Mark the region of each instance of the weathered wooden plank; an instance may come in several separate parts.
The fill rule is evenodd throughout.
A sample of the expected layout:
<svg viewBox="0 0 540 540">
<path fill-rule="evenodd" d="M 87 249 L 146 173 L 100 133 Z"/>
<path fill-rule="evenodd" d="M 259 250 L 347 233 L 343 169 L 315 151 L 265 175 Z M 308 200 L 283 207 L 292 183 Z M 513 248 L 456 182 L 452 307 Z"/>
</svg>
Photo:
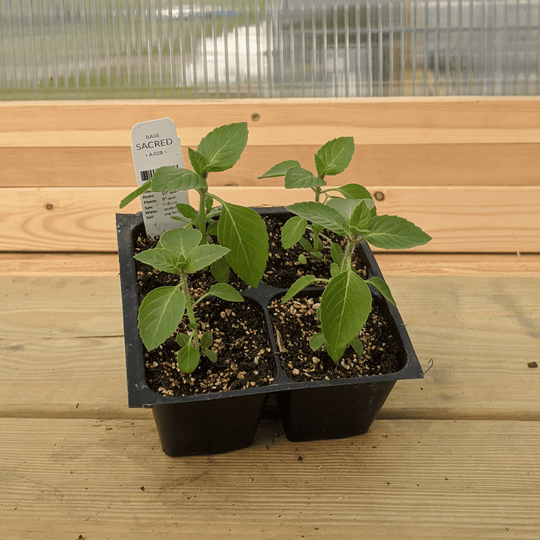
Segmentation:
<svg viewBox="0 0 540 540">
<path fill-rule="evenodd" d="M 540 277 L 540 255 L 528 254 L 522 256 L 502 254 L 495 255 L 487 254 L 447 254 L 395 252 L 387 253 L 380 251 L 376 253 L 378 263 L 385 276 L 471 276 Z M 0 276 L 7 277 L 72 277 L 76 276 L 113 277 L 118 275 L 118 255 L 114 253 L 5 253 L 0 253 Z"/>
<path fill-rule="evenodd" d="M 524 187 L 506 188 L 500 187 L 438 188 L 369 186 L 369 190 L 382 192 L 384 200 L 378 203 L 379 214 L 397 214 L 414 222 L 434 238 L 427 247 L 417 247 L 414 251 L 453 252 L 537 253 L 540 245 L 540 187 Z M 4 234 L 0 239 L 0 251 L 29 251 L 48 252 L 55 251 L 100 252 L 116 250 L 116 234 L 114 218 L 120 200 L 130 191 L 125 188 L 51 189 L 3 189 L 0 204 Z M 249 206 L 279 206 L 313 198 L 310 190 L 286 190 L 280 187 L 259 188 L 215 187 L 211 191 L 229 202 Z M 122 211 L 130 213 L 141 209 L 138 200 Z"/>
<path fill-rule="evenodd" d="M 388 276 L 387 278 L 422 365 L 427 370 L 433 363 L 424 380 L 400 382 L 396 385 L 381 413 L 384 418 L 483 418 L 540 419 L 540 370 L 528 367 L 529 362 L 540 362 L 538 342 L 540 334 L 540 282 L 538 278 L 419 277 L 411 278 Z M 115 278 L 60 277 L 56 278 L 0 278 L 2 309 L 0 313 L 0 416 L 62 415 L 75 418 L 79 413 L 131 417 L 127 407 L 119 279 Z"/>
<path fill-rule="evenodd" d="M 540 144 L 472 144 L 456 143 L 439 145 L 419 144 L 357 145 L 354 157 L 348 169 L 338 177 L 326 177 L 329 185 L 340 185 L 352 182 L 374 185 L 401 186 L 538 186 L 538 171 L 540 167 Z M 0 179 L 0 187 L 114 187 L 135 185 L 135 176 L 129 144 L 121 147 L 56 147 L 52 148 L 0 147 L 0 157 L 3 173 Z M 300 145 L 291 138 L 283 139 L 279 145 L 257 146 L 249 144 L 239 162 L 231 170 L 210 175 L 209 181 L 211 185 L 278 186 L 283 184 L 282 178 L 261 179 L 257 178 L 275 164 L 288 159 L 296 159 L 306 168 L 314 171 L 313 157 L 320 145 L 330 139 L 324 134 L 316 145 Z M 183 146 L 184 162 L 188 167 L 187 146 Z M 294 141 L 289 145 L 284 141 Z"/>
<path fill-rule="evenodd" d="M 540 143 L 540 99 L 536 97 L 508 98 L 368 98 L 334 99 L 204 100 L 116 101 L 13 102 L 0 104 L 3 121 L 0 127 L 0 146 L 98 146 L 129 144 L 129 132 L 135 123 L 169 116 L 183 132 L 184 144 L 194 145 L 212 128 L 226 123 L 247 121 L 252 129 L 252 145 L 282 144 L 282 140 L 293 140 L 300 144 L 320 144 L 320 129 L 324 128 L 325 140 L 348 134 L 355 137 L 358 144 L 397 144 L 508 143 Z"/>
<path fill-rule="evenodd" d="M 28 419 L 3 419 L 0 424 L 3 436 L 0 440 L 2 488 L 0 492 L 0 517 L 3 540 L 69 540 L 77 538 L 170 538 L 176 536 L 186 539 L 235 538 L 261 540 L 271 538 L 326 538 L 355 539 L 362 537 L 384 540 L 390 537 L 409 539 L 537 539 L 540 529 L 538 477 L 540 473 L 540 423 L 532 422 L 376 421 L 367 434 L 348 440 L 289 443 L 274 423 L 263 422 L 251 447 L 225 455 L 171 459 L 161 452 L 153 421 Z"/>
</svg>

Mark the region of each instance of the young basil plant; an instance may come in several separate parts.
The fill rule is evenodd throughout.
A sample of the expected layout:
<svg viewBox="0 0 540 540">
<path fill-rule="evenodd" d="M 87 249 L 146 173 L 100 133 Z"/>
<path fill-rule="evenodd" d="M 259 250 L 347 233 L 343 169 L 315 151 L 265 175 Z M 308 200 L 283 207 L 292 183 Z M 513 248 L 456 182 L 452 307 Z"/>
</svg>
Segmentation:
<svg viewBox="0 0 540 540">
<path fill-rule="evenodd" d="M 326 203 L 336 197 L 343 197 L 347 199 L 365 199 L 370 201 L 369 205 L 373 204 L 370 193 L 363 187 L 357 184 L 348 184 L 344 186 L 324 188 L 327 184 L 325 177 L 340 174 L 348 167 L 354 153 L 354 139 L 350 137 L 341 137 L 328 142 L 321 147 L 314 156 L 317 175 L 301 167 L 299 162 L 292 160 L 284 161 L 274 166 L 259 178 L 267 178 L 284 176 L 285 189 L 309 188 L 314 192 L 314 202 L 321 202 Z M 288 249 L 298 243 L 313 257 L 317 259 L 326 259 L 324 252 L 329 247 L 331 251 L 336 249 L 333 242 L 323 234 L 324 227 L 317 223 L 307 220 L 299 215 L 289 219 L 283 226 L 281 239 L 284 249 Z M 307 261 L 304 255 L 300 255 L 299 262 L 305 264 Z M 310 241 L 303 237 L 307 229 L 310 233 Z M 322 239 L 327 241 L 326 247 Z"/>
<path fill-rule="evenodd" d="M 210 192 L 207 180 L 209 173 L 228 170 L 237 162 L 246 146 L 248 135 L 247 123 L 237 123 L 218 127 L 203 138 L 196 150 L 188 149 L 189 157 L 193 170 L 173 167 L 162 167 L 156 170 L 152 178 L 121 201 L 120 206 L 122 208 L 146 191 L 163 192 L 194 189 L 199 195 L 198 209 L 186 204 L 178 204 L 177 209 L 183 218 L 178 218 L 184 226 L 196 228 L 201 233 L 200 244 L 208 244 L 211 235 L 217 235 L 218 243 L 228 249 L 227 254 L 213 262 L 210 266 L 211 271 L 217 282 L 227 282 L 229 277 L 229 265 L 247 284 L 256 287 L 263 275 L 268 257 L 268 237 L 266 227 L 261 217 L 252 209 L 228 203 Z M 221 205 L 221 209 L 213 208 L 215 200 Z"/>
<path fill-rule="evenodd" d="M 292 204 L 286 208 L 297 216 L 322 228 L 327 229 L 345 238 L 345 248 L 332 246 L 331 279 L 324 279 L 311 275 L 302 276 L 290 287 L 283 299 L 285 303 L 306 287 L 316 282 L 324 283 L 324 289 L 317 315 L 320 321 L 321 331 L 313 336 L 310 341 L 311 349 L 316 350 L 325 345 L 326 351 L 337 364 L 350 344 L 361 357 L 363 347 L 358 337 L 372 309 L 372 295 L 369 286 L 375 287 L 390 303 L 395 304 L 389 288 L 382 279 L 375 277 L 365 280 L 358 275 L 352 264 L 352 257 L 355 247 L 364 240 L 379 248 L 388 249 L 406 249 L 425 244 L 432 238 L 414 224 L 400 217 L 386 215 L 378 216 L 371 199 L 353 199 L 333 198 L 325 203 L 311 201 Z"/>
<path fill-rule="evenodd" d="M 138 325 L 141 338 L 148 351 L 153 350 L 166 341 L 177 329 L 185 315 L 187 314 L 189 331 L 185 333 L 178 333 L 176 339 L 180 347 L 177 357 L 179 368 L 185 373 L 192 373 L 198 365 L 202 354 L 215 363 L 217 359 L 216 354 L 211 348 L 214 339 L 209 331 L 199 335 L 199 323 L 194 309 L 205 297 L 214 296 L 228 301 L 243 302 L 243 297 L 233 287 L 225 283 L 218 283 L 212 286 L 207 293 L 195 300 L 189 293 L 187 276 L 200 270 L 227 255 L 230 249 L 219 245 L 201 244 L 202 235 L 199 230 L 187 227 L 166 231 L 161 237 L 156 248 L 147 250 L 135 255 L 135 259 L 162 271 L 180 276 L 179 285 L 158 287 L 146 295 L 140 306 L 138 316 Z"/>
</svg>

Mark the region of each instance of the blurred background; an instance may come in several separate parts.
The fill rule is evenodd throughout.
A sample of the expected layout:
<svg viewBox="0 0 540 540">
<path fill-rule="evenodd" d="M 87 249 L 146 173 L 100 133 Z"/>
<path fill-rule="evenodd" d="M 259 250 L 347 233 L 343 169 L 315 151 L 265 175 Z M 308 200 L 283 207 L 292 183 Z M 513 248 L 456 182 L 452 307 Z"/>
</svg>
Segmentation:
<svg viewBox="0 0 540 540">
<path fill-rule="evenodd" d="M 503 95 L 540 95 L 540 0 L 142 0 L 0 0 L 0 100 L 172 98 L 227 98 Z"/>
</svg>

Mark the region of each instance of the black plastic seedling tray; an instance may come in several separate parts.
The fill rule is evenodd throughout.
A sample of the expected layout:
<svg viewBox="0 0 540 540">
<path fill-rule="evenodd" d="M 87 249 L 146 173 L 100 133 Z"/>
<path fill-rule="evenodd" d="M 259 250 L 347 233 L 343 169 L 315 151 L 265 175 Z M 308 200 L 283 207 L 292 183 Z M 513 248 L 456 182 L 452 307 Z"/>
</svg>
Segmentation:
<svg viewBox="0 0 540 540">
<path fill-rule="evenodd" d="M 259 304 L 265 315 L 271 346 L 275 357 L 277 374 L 273 383 L 267 386 L 182 397 L 161 396 L 148 387 L 145 377 L 143 347 L 137 327 L 139 300 L 134 259 L 135 240 L 144 230 L 142 213 L 133 215 L 117 214 L 117 227 L 124 324 L 128 396 L 129 407 L 152 408 L 163 449 L 170 456 L 221 453 L 245 447 L 252 442 L 268 397 L 273 394 L 277 399 L 279 415 L 286 435 L 290 440 L 298 441 L 340 438 L 361 434 L 367 431 L 397 380 L 423 378 L 423 373 L 398 310 L 375 291 L 374 300 L 392 325 L 394 333 L 403 347 L 404 365 L 400 371 L 391 374 L 317 381 L 297 382 L 289 378 L 281 368 L 278 349 L 268 309 L 271 300 L 287 290 L 269 286 L 263 282 L 256 288 L 249 288 L 241 294 Z M 383 277 L 369 247 L 362 243 L 362 254 L 369 276 Z M 289 215 L 284 208 L 255 208 L 261 214 Z M 314 287 L 306 290 L 306 294 L 320 294 L 321 289 Z"/>
</svg>

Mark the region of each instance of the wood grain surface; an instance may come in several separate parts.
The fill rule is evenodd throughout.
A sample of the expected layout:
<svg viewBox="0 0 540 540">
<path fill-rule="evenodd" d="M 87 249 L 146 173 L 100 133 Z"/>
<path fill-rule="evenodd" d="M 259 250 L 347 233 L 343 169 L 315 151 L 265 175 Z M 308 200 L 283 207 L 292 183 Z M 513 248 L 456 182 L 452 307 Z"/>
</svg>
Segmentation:
<svg viewBox="0 0 540 540">
<path fill-rule="evenodd" d="M 481 187 L 459 188 L 366 186 L 372 191 L 384 194 L 384 201 L 377 204 L 379 214 L 397 214 L 415 223 L 434 238 L 428 245 L 417 247 L 414 251 L 481 253 L 538 253 L 540 249 L 540 187 Z M 121 212 L 118 207 L 119 202 L 130 190 L 123 188 L 47 188 L 43 189 L 3 189 L 0 205 L 4 235 L 0 236 L 0 251 L 67 252 L 116 252 L 116 230 L 114 221 L 116 212 L 132 213 L 140 211 L 140 201 L 135 201 Z M 280 206 L 312 198 L 308 190 L 286 190 L 281 187 L 262 188 L 214 187 L 212 192 L 229 202 L 249 206 Z"/>
</svg>

